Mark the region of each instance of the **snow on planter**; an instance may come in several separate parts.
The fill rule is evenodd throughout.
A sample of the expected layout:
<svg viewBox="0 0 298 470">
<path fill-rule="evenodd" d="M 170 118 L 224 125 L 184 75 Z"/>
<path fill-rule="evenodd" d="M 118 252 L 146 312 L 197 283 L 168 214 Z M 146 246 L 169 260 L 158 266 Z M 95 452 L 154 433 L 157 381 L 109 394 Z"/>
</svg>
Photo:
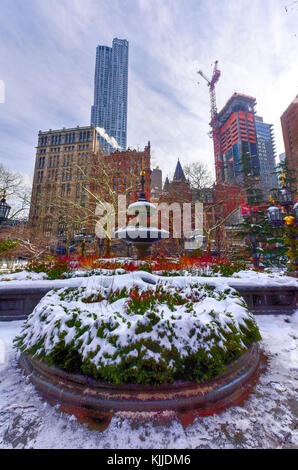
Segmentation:
<svg viewBox="0 0 298 470">
<path fill-rule="evenodd" d="M 71 373 L 83 374 L 100 381 L 109 383 L 160 384 L 178 381 L 194 381 L 199 382 L 213 378 L 225 370 L 225 366 L 239 357 L 255 342 L 261 339 L 254 317 L 248 312 L 245 302 L 236 291 L 223 283 L 202 284 L 195 278 L 162 278 L 145 273 L 112 278 L 103 276 L 88 278 L 77 288 L 65 288 L 49 292 L 41 301 L 27 320 L 21 334 L 15 341 L 16 346 L 23 352 L 34 356 Z"/>
</svg>

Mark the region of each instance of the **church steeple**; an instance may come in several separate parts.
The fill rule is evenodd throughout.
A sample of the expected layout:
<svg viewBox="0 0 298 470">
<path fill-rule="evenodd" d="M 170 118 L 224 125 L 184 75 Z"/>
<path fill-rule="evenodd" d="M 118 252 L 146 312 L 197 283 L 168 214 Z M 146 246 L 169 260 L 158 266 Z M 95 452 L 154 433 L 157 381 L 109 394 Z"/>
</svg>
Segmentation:
<svg viewBox="0 0 298 470">
<path fill-rule="evenodd" d="M 169 180 L 169 179 L 167 176 L 165 182 L 163 189 L 163 192 L 168 192 L 170 183 Z"/>
<path fill-rule="evenodd" d="M 175 172 L 173 180 L 173 182 L 177 182 L 182 181 L 186 182 L 186 178 L 182 167 L 180 163 L 180 162 L 179 158 L 178 161 Z"/>
</svg>

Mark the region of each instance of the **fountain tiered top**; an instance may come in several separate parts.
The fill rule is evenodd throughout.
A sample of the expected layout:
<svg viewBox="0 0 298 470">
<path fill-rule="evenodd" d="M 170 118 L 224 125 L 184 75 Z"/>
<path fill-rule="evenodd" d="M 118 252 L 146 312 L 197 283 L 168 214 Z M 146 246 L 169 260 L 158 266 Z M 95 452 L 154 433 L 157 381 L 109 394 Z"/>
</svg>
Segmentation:
<svg viewBox="0 0 298 470">
<path fill-rule="evenodd" d="M 141 194 L 138 201 L 131 204 L 128 208 L 128 213 L 139 217 L 139 218 L 134 225 L 129 225 L 124 228 L 117 230 L 115 233 L 116 238 L 122 239 L 124 241 L 135 246 L 138 252 L 138 258 L 143 259 L 146 257 L 148 250 L 152 244 L 164 239 L 169 238 L 169 232 L 155 227 L 151 227 L 150 222 L 150 216 L 154 214 L 157 210 L 155 205 L 147 201 L 144 188 L 145 184 L 145 171 L 141 171 L 141 188 L 142 186 Z"/>
</svg>

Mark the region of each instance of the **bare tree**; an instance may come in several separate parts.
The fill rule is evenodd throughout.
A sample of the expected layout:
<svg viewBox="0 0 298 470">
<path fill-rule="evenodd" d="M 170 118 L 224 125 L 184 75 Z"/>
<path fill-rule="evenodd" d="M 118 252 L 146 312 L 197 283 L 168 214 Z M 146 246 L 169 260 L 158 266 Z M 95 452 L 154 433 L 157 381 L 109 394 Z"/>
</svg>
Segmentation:
<svg viewBox="0 0 298 470">
<path fill-rule="evenodd" d="M 30 206 L 31 186 L 24 184 L 24 179 L 23 175 L 13 171 L 7 169 L 0 165 L 0 195 L 2 198 L 4 194 L 12 208 L 9 214 L 9 220 L 23 217 L 22 218 L 26 217 Z"/>
<path fill-rule="evenodd" d="M 238 201 L 234 210 L 233 210 L 226 215 L 219 215 L 221 212 L 220 208 L 223 204 L 223 201 L 219 201 L 218 203 L 209 205 L 208 206 L 204 205 L 203 212 L 204 210 L 204 224 L 203 231 L 206 238 L 207 249 L 207 253 L 209 256 L 211 252 L 212 242 L 212 238 L 215 234 L 218 250 L 219 252 L 221 248 L 222 238 L 222 233 L 221 229 L 232 217 L 235 214 L 240 210 L 241 204 L 241 198 L 239 197 Z M 211 214 L 214 209 L 215 213 L 215 222 L 213 217 L 213 224 Z"/>
<path fill-rule="evenodd" d="M 98 207 L 104 213 L 109 206 L 113 212 L 111 220 L 114 216 L 115 220 L 119 220 L 117 216 L 121 215 L 118 210 L 123 210 L 126 216 L 126 208 L 119 208 L 118 197 L 120 194 L 127 197 L 131 193 L 140 190 L 140 175 L 141 165 L 136 161 L 131 160 L 129 170 L 125 173 L 120 169 L 117 161 L 114 161 L 105 156 L 101 151 L 99 151 L 91 157 L 91 164 L 88 175 L 81 167 L 77 166 L 80 177 L 78 181 L 83 191 L 88 195 L 89 203 L 87 206 L 87 210 L 89 221 L 95 225 L 98 220 Z M 107 225 L 102 227 L 105 237 L 105 256 L 110 256 L 111 246 L 112 226 L 109 222 L 109 217 L 107 217 Z"/>
<path fill-rule="evenodd" d="M 0 231 L 0 256 L 1 254 L 8 258 L 14 258 L 20 257 L 28 259 L 36 259 L 44 256 L 50 254 L 51 250 L 51 245 L 54 240 L 53 238 L 45 237 L 43 233 L 36 233 L 25 224 L 22 223 L 13 227 L 5 228 Z"/>
<path fill-rule="evenodd" d="M 103 213 L 110 209 L 111 213 L 106 226 L 100 227 L 104 230 L 105 246 L 105 255 L 110 256 L 113 223 L 114 219 L 118 220 L 119 210 L 123 211 L 126 217 L 126 208 L 119 209 L 118 198 L 119 194 L 127 196 L 131 193 L 139 190 L 141 164 L 131 159 L 129 171 L 123 172 L 116 161 L 104 155 L 101 151 L 89 156 L 88 162 L 77 162 L 72 169 L 72 175 L 71 184 L 63 186 L 72 186 L 71 193 L 62 193 L 51 190 L 43 192 L 43 200 L 40 206 L 43 210 L 40 219 L 44 227 L 42 231 L 52 233 L 53 229 L 66 240 L 66 251 L 69 252 L 71 242 L 84 228 L 89 231 L 93 231 L 100 217 L 99 213 Z M 48 223 L 48 231 L 46 228 Z"/>
<path fill-rule="evenodd" d="M 194 162 L 184 167 L 185 176 L 188 179 L 192 189 L 197 190 L 201 190 L 207 188 L 211 188 L 214 183 L 214 179 L 211 175 L 208 168 L 204 163 L 200 162 Z"/>
</svg>

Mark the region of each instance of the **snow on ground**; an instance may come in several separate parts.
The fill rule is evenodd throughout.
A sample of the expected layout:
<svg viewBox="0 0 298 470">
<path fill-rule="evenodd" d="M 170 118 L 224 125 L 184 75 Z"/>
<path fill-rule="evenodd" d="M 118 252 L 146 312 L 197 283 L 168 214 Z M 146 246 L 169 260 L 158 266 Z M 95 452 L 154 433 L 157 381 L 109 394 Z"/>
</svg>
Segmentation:
<svg viewBox="0 0 298 470">
<path fill-rule="evenodd" d="M 16 354 L 12 347 L 12 338 L 20 332 L 22 322 L 0 323 L 0 448 L 76 448 L 135 449 L 139 448 L 162 449 L 249 448 L 298 448 L 298 406 L 297 402 L 298 354 L 298 310 L 294 316 L 262 316 L 257 318 L 263 338 L 262 347 L 268 358 L 268 368 L 261 376 L 255 389 L 242 407 L 233 407 L 218 415 L 196 418 L 193 424 L 184 429 L 179 421 L 173 421 L 171 425 L 154 425 L 148 422 L 137 427 L 126 418 L 114 417 L 108 427 L 102 432 L 88 429 L 87 425 L 79 424 L 74 417 L 60 412 L 42 401 L 33 387 L 17 367 Z"/>
<path fill-rule="evenodd" d="M 111 270 L 100 270 L 100 274 L 93 276 L 89 278 L 101 279 L 105 278 L 107 282 L 111 284 L 116 288 L 121 288 L 127 286 L 127 283 L 146 282 L 151 282 L 156 283 L 159 281 L 162 283 L 167 282 L 182 286 L 191 282 L 193 277 L 197 283 L 216 285 L 226 284 L 234 288 L 247 285 L 251 287 L 270 287 L 289 286 L 298 287 L 298 281 L 296 278 L 287 276 L 280 276 L 276 273 L 260 273 L 252 271 L 242 271 L 233 275 L 232 277 L 204 277 L 183 273 L 179 276 L 168 277 L 164 277 L 157 274 L 150 274 L 144 271 L 138 271 L 125 274 L 124 270 L 119 269 L 114 272 Z M 51 288 L 78 287 L 86 282 L 86 276 L 80 277 L 80 270 L 70 278 L 66 279 L 50 280 L 44 279 L 45 273 L 29 273 L 24 271 L 15 274 L 0 276 L 0 291 L 6 292 L 10 289 L 21 288 Z"/>
<path fill-rule="evenodd" d="M 20 272 L 5 274 L 0 274 L 0 281 L 8 282 L 9 280 L 10 282 L 17 281 L 37 281 L 47 279 L 47 274 L 43 273 L 37 273 L 26 271 L 20 271 Z"/>
</svg>

